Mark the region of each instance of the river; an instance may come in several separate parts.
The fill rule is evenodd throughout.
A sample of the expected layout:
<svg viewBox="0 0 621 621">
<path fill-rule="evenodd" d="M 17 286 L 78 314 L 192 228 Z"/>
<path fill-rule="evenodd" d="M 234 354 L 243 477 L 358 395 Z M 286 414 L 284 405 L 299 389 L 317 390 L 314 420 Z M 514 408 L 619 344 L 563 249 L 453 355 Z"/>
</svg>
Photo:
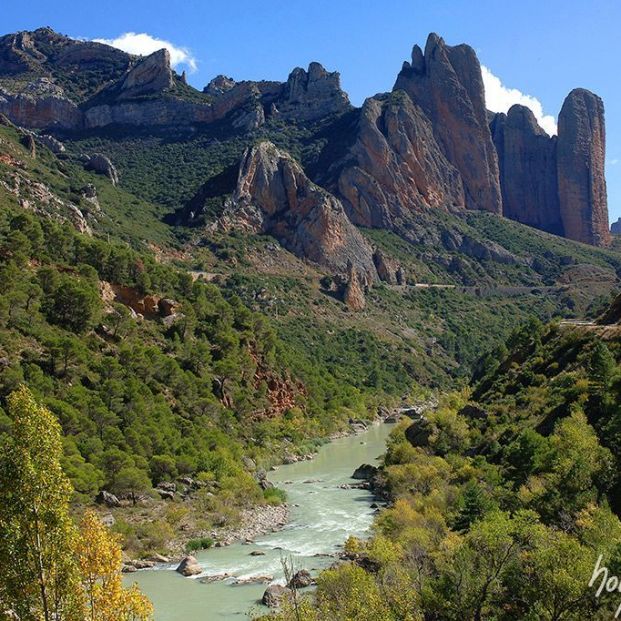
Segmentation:
<svg viewBox="0 0 621 621">
<path fill-rule="evenodd" d="M 284 530 L 258 537 L 252 545 L 236 544 L 195 553 L 205 571 L 203 575 L 228 574 L 240 579 L 263 575 L 273 576 L 275 582 L 284 583 L 280 557 L 292 558 L 295 569 L 308 569 L 313 574 L 333 563 L 335 559 L 327 555 L 337 552 L 349 535 L 363 536 L 369 533 L 375 510 L 370 506 L 374 500 L 368 491 L 356 489 L 341 489 L 339 485 L 353 482 L 350 477 L 355 468 L 363 463 L 373 464 L 384 451 L 386 438 L 394 426 L 389 424 L 380 424 L 371 427 L 361 434 L 337 439 L 321 447 L 315 459 L 282 466 L 276 471 L 268 473 L 271 482 L 287 491 L 290 508 L 290 520 Z M 259 602 L 267 584 L 233 585 L 233 579 L 203 584 L 199 579 L 183 578 L 172 566 L 164 569 L 140 571 L 126 578 L 127 583 L 136 582 L 155 605 L 155 621 L 221 621 L 246 619 L 267 610 Z M 265 552 L 264 556 L 250 556 L 253 551 Z"/>
</svg>

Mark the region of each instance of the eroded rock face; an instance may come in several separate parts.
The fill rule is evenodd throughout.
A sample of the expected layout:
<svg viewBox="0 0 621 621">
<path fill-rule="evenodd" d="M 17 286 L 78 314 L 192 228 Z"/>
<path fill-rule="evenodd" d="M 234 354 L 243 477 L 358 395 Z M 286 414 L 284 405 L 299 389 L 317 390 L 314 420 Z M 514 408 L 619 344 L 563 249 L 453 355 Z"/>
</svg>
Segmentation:
<svg viewBox="0 0 621 621">
<path fill-rule="evenodd" d="M 380 280 L 393 285 L 400 285 L 405 284 L 405 272 L 399 262 L 386 254 L 379 248 L 374 250 L 373 259 Z"/>
<path fill-rule="evenodd" d="M 495 115 L 490 125 L 495 146 L 498 153 L 503 204 L 503 216 L 554 234 L 563 235 L 563 225 L 561 221 L 557 180 L 556 139 L 549 136 L 538 124 L 532 111 L 524 106 L 514 104 L 506 114 L 500 113 Z"/>
<path fill-rule="evenodd" d="M 287 153 L 278 149 L 269 141 L 246 150 L 240 167 L 237 185 L 233 198 L 219 222 L 219 226 L 226 228 L 243 228 L 256 232 L 271 234 L 296 255 L 341 272 L 351 263 L 370 279 L 376 278 L 371 247 L 348 219 L 340 201 L 325 190 L 312 183 L 305 174 L 300 165 Z"/>
<path fill-rule="evenodd" d="M 419 46 L 414 46 L 411 62 L 405 62 L 393 90 L 403 89 L 431 120 L 435 136 L 446 157 L 460 173 L 463 181 L 467 207 L 501 214 L 502 204 L 497 157 L 488 127 L 484 97 L 484 89 L 479 62 L 473 49 L 467 45 L 449 46 L 437 35 L 432 33 L 428 38 L 424 54 Z"/>
<path fill-rule="evenodd" d="M 162 93 L 173 86 L 173 76 L 170 61 L 170 53 L 165 49 L 161 49 L 148 56 L 139 62 L 128 72 L 121 85 L 121 91 L 117 99 L 128 99 L 150 94 Z"/>
<path fill-rule="evenodd" d="M 340 88 L 340 74 L 336 72 L 328 72 L 320 63 L 311 62 L 307 70 L 298 67 L 291 72 L 284 87 L 282 95 L 276 105 L 280 114 L 286 117 L 290 116 L 300 120 L 314 120 L 332 114 L 343 112 L 351 108 L 347 94 Z"/>
<path fill-rule="evenodd" d="M 617 234 L 617 235 L 621 234 L 621 219 L 620 217 L 617 221 L 612 223 L 610 228 L 610 232 L 613 234 Z"/>
<path fill-rule="evenodd" d="M 76 104 L 64 96 L 63 90 L 43 78 L 17 94 L 0 87 L 0 113 L 4 114 L 14 123 L 21 126 L 33 128 L 46 128 L 79 129 L 83 124 L 83 114 Z"/>
<path fill-rule="evenodd" d="M 605 127 L 603 102 L 599 97 L 585 89 L 575 89 L 566 98 L 559 115 L 558 128 L 557 161 L 560 209 L 566 238 L 601 246 L 610 243 L 605 174 Z"/>
<path fill-rule="evenodd" d="M 348 266 L 348 273 L 343 296 L 343 301 L 350 310 L 357 312 L 364 310 L 366 306 L 366 291 L 368 284 L 366 275 L 362 273 L 350 262 Z"/>
<path fill-rule="evenodd" d="M 431 207 L 445 207 L 449 205 L 464 205 L 465 200 L 461 178 L 457 170 L 447 161 L 435 140 L 431 123 L 419 108 L 403 92 L 396 92 L 389 95 L 369 98 L 364 103 L 357 126 L 357 139 L 345 158 L 346 163 L 338 178 L 338 191 L 345 201 L 352 220 L 358 224 L 371 227 L 391 227 L 396 219 L 411 211 Z"/>
</svg>

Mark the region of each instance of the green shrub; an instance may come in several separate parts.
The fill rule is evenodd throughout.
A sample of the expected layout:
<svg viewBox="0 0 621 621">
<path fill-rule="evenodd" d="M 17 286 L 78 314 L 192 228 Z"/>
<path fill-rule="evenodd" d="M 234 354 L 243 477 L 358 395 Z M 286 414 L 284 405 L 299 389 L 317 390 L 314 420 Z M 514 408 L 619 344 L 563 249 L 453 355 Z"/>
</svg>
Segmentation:
<svg viewBox="0 0 621 621">
<path fill-rule="evenodd" d="M 212 547 L 214 543 L 213 539 L 206 537 L 202 537 L 198 538 L 189 540 L 186 546 L 186 551 L 189 553 L 202 550 L 208 549 Z"/>
</svg>

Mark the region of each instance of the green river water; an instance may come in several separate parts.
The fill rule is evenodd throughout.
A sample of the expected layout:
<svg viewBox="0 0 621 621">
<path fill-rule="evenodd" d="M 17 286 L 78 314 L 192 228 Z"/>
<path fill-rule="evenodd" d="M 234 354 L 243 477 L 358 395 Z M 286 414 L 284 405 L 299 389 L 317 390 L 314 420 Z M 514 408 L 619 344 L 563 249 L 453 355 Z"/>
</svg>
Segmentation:
<svg viewBox="0 0 621 621">
<path fill-rule="evenodd" d="M 280 557 L 292 558 L 296 569 L 309 569 L 313 574 L 335 561 L 329 556 L 316 556 L 336 552 L 349 535 L 363 536 L 368 533 L 375 510 L 370 507 L 374 499 L 367 491 L 340 489 L 339 484 L 352 483 L 351 474 L 362 463 L 374 464 L 385 449 L 385 441 L 394 425 L 379 424 L 358 435 L 337 439 L 321 447 L 315 459 L 283 466 L 268 476 L 273 483 L 287 491 L 290 507 L 290 521 L 284 530 L 258 537 L 253 545 L 236 544 L 197 553 L 196 557 L 204 568 L 203 576 L 227 573 L 238 578 L 266 575 L 273 576 L 275 582 L 284 583 Z M 127 583 L 137 582 L 154 604 L 156 621 L 207 621 L 244 620 L 267 610 L 259 602 L 267 584 L 233 585 L 233 579 L 201 584 L 200 579 L 184 578 L 171 567 L 138 572 L 126 578 Z M 254 549 L 265 552 L 265 556 L 249 556 Z"/>
</svg>

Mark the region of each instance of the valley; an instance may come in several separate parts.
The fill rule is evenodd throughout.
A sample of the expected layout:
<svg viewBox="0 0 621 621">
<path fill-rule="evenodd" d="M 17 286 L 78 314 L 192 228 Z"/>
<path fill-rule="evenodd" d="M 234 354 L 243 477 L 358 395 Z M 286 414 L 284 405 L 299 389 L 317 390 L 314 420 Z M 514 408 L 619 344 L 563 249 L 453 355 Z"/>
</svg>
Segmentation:
<svg viewBox="0 0 621 621">
<path fill-rule="evenodd" d="M 505 113 L 487 110 L 480 59 L 467 44 L 450 45 L 433 32 L 394 73 L 394 87 L 355 106 L 341 87 L 340 75 L 317 62 L 292 69 L 284 81 L 214 78 L 200 91 L 178 72 L 168 47 L 140 56 L 100 42 L 75 39 L 46 27 L 0 36 L 0 444 L 6 452 L 0 459 L 0 617 L 20 621 L 234 619 L 246 615 L 265 621 L 458 621 L 604 618 L 607 598 L 595 599 L 587 581 L 598 553 L 616 571 L 621 543 L 619 458 L 621 241 L 609 230 L 603 101 L 591 91 L 576 87 L 564 98 L 556 136 L 544 131 L 529 108 L 517 103 Z M 284 588 L 283 560 L 312 573 L 313 588 Z M 361 485 L 350 477 L 360 464 L 371 465 Z M 267 588 L 279 594 L 268 608 L 257 606 Z M 174 570 L 188 554 L 190 569 L 186 578 Z"/>
</svg>

